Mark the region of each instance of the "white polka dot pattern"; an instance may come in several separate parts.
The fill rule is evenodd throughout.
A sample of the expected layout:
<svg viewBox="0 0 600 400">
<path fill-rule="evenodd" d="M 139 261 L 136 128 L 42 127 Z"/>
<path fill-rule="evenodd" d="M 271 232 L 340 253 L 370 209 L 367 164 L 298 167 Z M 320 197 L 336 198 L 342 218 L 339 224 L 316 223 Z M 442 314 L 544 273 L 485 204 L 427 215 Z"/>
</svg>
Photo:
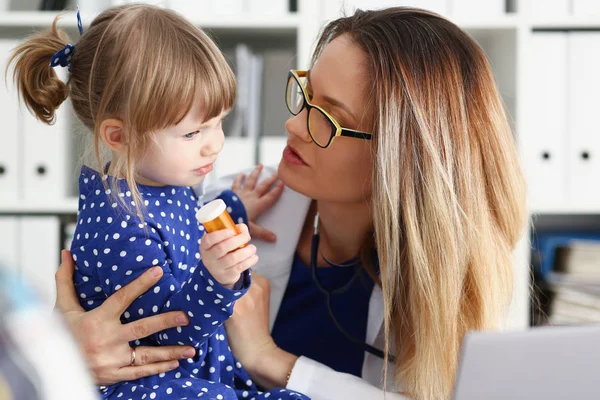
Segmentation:
<svg viewBox="0 0 600 400">
<path fill-rule="evenodd" d="M 116 291 L 139 276 L 153 264 L 163 268 L 163 277 L 154 287 L 133 302 L 123 315 L 121 320 L 128 322 L 171 310 L 180 310 L 186 313 L 190 321 L 189 325 L 166 330 L 135 342 L 131 345 L 190 345 L 196 348 L 196 356 L 180 361 L 179 368 L 162 374 L 101 388 L 102 398 L 136 399 L 174 399 L 203 397 L 215 399 L 261 398 L 269 393 L 260 394 L 246 372 L 231 354 L 223 324 L 231 315 L 235 301 L 245 293 L 250 283 L 250 273 L 243 273 L 239 288 L 230 290 L 219 284 L 211 275 L 200 260 L 198 244 L 204 232 L 195 220 L 196 198 L 191 188 L 138 186 L 145 202 L 145 222 L 141 222 L 135 212 L 118 207 L 98 207 L 99 204 L 115 204 L 115 194 L 104 188 L 103 183 L 110 185 L 112 177 L 104 181 L 96 178 L 101 174 L 84 166 L 80 178 L 80 196 L 78 222 L 71 249 L 78 268 L 74 278 L 82 306 L 87 310 L 95 308 Z M 246 221 L 246 213 L 243 205 L 231 191 L 226 191 L 220 196 L 227 204 L 235 221 Z M 124 181 L 120 181 L 122 195 L 132 196 Z M 286 391 L 285 399 L 306 399 Z"/>
</svg>

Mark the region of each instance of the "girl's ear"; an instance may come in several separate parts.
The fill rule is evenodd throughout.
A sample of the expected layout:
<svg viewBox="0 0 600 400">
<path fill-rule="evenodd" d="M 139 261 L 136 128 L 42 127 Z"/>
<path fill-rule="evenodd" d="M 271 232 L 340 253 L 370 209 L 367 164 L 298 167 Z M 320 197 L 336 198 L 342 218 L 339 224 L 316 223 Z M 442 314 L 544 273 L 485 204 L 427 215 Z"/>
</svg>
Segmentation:
<svg viewBox="0 0 600 400">
<path fill-rule="evenodd" d="M 101 124 L 100 129 L 100 134 L 101 138 L 108 147 L 113 151 L 120 153 L 124 153 L 126 150 L 126 145 L 123 128 L 123 122 L 117 119 L 112 118 L 104 120 Z"/>
</svg>

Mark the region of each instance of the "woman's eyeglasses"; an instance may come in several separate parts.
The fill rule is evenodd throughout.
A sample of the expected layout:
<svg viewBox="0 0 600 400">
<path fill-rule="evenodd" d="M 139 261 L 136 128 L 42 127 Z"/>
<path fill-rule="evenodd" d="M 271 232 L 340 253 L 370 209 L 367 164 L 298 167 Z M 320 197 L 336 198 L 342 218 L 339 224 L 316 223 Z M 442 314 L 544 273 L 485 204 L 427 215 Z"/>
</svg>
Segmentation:
<svg viewBox="0 0 600 400">
<path fill-rule="evenodd" d="M 286 105 L 291 114 L 298 115 L 302 110 L 307 109 L 307 125 L 309 133 L 313 142 L 322 148 L 326 148 L 330 146 L 336 136 L 342 136 L 368 140 L 372 140 L 372 134 L 342 127 L 332 116 L 320 107 L 312 104 L 308 101 L 308 97 L 305 86 L 305 82 L 307 75 L 307 71 L 290 70 L 286 90 Z"/>
</svg>

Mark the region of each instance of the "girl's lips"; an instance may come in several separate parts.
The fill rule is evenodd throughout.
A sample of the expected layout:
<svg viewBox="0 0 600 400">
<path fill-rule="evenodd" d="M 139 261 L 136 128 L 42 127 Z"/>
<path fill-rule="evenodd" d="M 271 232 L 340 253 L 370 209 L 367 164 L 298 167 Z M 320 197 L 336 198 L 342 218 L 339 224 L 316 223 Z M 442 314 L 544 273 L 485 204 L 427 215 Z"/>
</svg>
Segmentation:
<svg viewBox="0 0 600 400">
<path fill-rule="evenodd" d="M 213 167 L 213 163 L 211 163 L 199 168 L 193 171 L 200 175 L 205 175 L 212 171 Z"/>
</svg>

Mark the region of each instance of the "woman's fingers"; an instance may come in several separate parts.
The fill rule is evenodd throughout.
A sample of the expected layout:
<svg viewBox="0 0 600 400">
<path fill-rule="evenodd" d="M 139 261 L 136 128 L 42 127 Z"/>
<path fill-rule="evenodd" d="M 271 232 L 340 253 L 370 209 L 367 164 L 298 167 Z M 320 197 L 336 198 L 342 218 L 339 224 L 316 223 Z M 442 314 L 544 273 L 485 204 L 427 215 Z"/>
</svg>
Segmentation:
<svg viewBox="0 0 600 400">
<path fill-rule="evenodd" d="M 183 312 L 179 311 L 174 311 L 162 314 L 159 314 L 128 323 L 122 326 L 122 331 L 119 335 L 123 341 L 131 341 L 140 339 L 161 331 L 179 326 L 185 326 L 189 324 L 189 320 Z"/>
<path fill-rule="evenodd" d="M 149 365 L 160 362 L 170 361 L 170 362 L 193 357 L 196 353 L 196 350 L 190 346 L 139 346 L 135 348 L 136 357 L 135 360 L 135 366 Z M 129 362 L 130 358 L 126 361 Z"/>
<path fill-rule="evenodd" d="M 161 267 L 156 266 L 149 269 L 137 278 L 108 297 L 96 310 L 109 318 L 120 317 L 133 301 L 143 294 L 157 283 L 163 275 L 163 272 Z"/>
<path fill-rule="evenodd" d="M 146 365 L 134 366 L 128 366 L 120 368 L 116 371 L 112 379 L 115 383 L 119 382 L 135 380 L 140 378 L 159 374 L 161 373 L 170 371 L 178 367 L 179 363 L 176 361 L 164 361 Z"/>
<path fill-rule="evenodd" d="M 61 250 L 61 263 L 55 275 L 55 281 L 57 293 L 55 308 L 62 312 L 63 314 L 72 311 L 84 311 L 79 302 L 73 282 L 73 276 L 75 268 L 75 265 L 70 252 L 66 250 Z"/>
</svg>

